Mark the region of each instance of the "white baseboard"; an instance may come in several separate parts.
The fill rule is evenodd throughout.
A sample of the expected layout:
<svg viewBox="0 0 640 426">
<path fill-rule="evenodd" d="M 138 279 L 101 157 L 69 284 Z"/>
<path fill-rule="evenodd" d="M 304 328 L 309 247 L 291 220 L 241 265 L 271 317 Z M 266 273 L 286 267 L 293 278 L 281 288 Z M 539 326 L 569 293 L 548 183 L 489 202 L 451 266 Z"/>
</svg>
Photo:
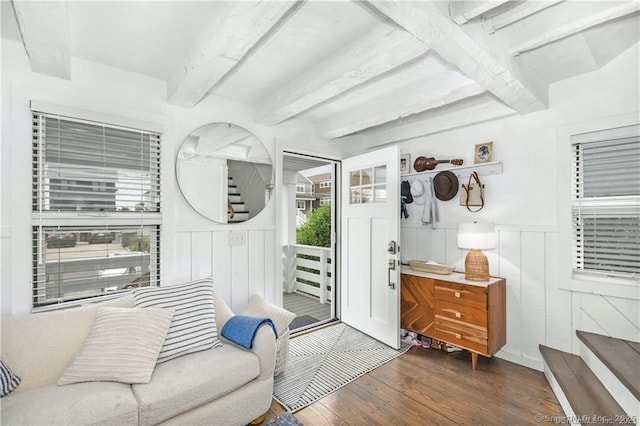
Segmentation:
<svg viewBox="0 0 640 426">
<path fill-rule="evenodd" d="M 529 358 L 521 354 L 516 354 L 503 350 L 496 352 L 495 357 L 506 360 L 541 372 L 544 371 L 543 362 L 542 360 L 535 359 Z"/>
</svg>

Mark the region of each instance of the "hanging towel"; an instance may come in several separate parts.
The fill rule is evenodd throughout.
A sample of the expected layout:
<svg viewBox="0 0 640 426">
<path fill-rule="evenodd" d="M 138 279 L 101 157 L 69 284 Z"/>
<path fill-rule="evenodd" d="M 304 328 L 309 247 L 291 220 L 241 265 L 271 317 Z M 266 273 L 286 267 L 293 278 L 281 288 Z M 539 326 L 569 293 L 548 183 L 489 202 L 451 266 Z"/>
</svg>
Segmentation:
<svg viewBox="0 0 640 426">
<path fill-rule="evenodd" d="M 433 178 L 430 177 L 428 181 L 429 182 L 425 182 L 426 186 L 425 193 L 426 197 L 425 198 L 422 220 L 423 223 L 428 224 L 435 225 L 439 220 L 438 210 L 437 205 L 437 199 L 435 195 L 435 191 L 434 187 Z"/>
<path fill-rule="evenodd" d="M 278 335 L 275 327 L 271 319 L 267 318 L 239 315 L 235 315 L 228 320 L 222 328 L 221 335 L 227 339 L 239 345 L 248 349 L 252 348 L 255 336 L 259 328 L 263 325 L 268 325 L 272 328 L 277 340 Z"/>
</svg>

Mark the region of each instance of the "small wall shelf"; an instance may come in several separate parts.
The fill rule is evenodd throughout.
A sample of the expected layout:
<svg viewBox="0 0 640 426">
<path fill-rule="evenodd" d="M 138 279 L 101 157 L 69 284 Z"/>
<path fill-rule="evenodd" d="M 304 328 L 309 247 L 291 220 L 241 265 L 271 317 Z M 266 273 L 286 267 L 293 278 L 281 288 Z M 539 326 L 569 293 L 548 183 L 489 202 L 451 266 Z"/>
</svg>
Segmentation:
<svg viewBox="0 0 640 426">
<path fill-rule="evenodd" d="M 430 177 L 434 176 L 438 173 L 447 170 L 453 172 L 458 178 L 460 180 L 467 179 L 475 171 L 481 176 L 500 174 L 503 172 L 503 163 L 499 161 L 495 162 L 491 162 L 476 164 L 457 166 L 443 164 L 439 165 L 433 170 L 412 173 L 401 175 L 401 179 L 404 180 L 408 178 L 415 178 Z"/>
</svg>

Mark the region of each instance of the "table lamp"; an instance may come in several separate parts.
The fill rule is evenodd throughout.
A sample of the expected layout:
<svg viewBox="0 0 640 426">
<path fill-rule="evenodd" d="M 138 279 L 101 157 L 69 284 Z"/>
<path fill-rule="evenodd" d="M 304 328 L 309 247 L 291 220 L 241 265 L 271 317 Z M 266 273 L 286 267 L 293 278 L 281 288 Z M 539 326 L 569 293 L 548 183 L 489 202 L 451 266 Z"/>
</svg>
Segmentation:
<svg viewBox="0 0 640 426">
<path fill-rule="evenodd" d="M 490 276 L 488 260 L 481 249 L 491 249 L 495 248 L 495 229 L 494 224 L 490 223 L 467 222 L 458 224 L 458 248 L 471 249 L 465 259 L 465 279 L 473 281 L 488 281 Z"/>
</svg>

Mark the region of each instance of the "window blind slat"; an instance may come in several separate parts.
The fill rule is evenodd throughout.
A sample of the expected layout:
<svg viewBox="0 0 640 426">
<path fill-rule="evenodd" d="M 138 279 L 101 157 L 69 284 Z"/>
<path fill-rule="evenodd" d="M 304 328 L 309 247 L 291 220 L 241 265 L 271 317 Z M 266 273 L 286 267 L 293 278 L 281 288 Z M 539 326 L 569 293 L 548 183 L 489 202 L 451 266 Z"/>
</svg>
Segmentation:
<svg viewBox="0 0 640 426">
<path fill-rule="evenodd" d="M 158 284 L 160 271 L 160 150 L 161 134 L 65 118 L 33 112 L 32 130 L 33 204 L 33 305 L 35 309 L 121 292 L 133 286 Z M 101 217 L 103 211 L 110 212 L 108 216 Z M 50 226 L 56 222 L 66 224 Z"/>
<path fill-rule="evenodd" d="M 34 171 L 43 162 L 43 175 L 34 176 L 34 185 L 43 188 L 41 193 L 34 191 L 33 205 L 44 210 L 81 210 L 85 211 L 118 210 L 141 208 L 146 211 L 159 211 L 160 178 L 159 167 L 160 134 L 114 127 L 98 123 L 91 123 L 64 119 L 44 114 L 34 114 L 34 151 L 40 152 L 39 156 L 34 156 Z M 43 135 L 45 143 L 38 145 Z"/>
<path fill-rule="evenodd" d="M 573 256 L 574 270 L 627 275 L 640 275 L 640 137 L 634 136 L 608 140 L 574 143 L 574 160 L 572 177 L 574 198 L 572 210 L 573 222 Z"/>
</svg>

